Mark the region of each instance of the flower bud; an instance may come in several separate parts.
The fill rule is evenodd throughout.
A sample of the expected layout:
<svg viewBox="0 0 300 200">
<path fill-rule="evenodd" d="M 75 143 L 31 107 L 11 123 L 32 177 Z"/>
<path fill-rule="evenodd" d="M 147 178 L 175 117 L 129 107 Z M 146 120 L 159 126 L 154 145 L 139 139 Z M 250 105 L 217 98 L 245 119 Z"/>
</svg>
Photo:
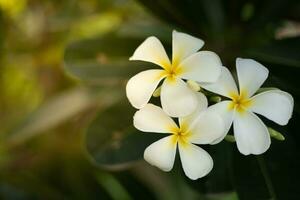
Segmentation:
<svg viewBox="0 0 300 200">
<path fill-rule="evenodd" d="M 212 96 L 208 99 L 212 102 L 217 103 L 221 102 L 222 98 L 219 96 Z"/>
<path fill-rule="evenodd" d="M 225 139 L 227 142 L 231 142 L 234 143 L 235 141 L 235 137 L 232 135 L 227 135 L 226 134 Z"/>
<path fill-rule="evenodd" d="M 268 126 L 268 130 L 271 137 L 276 139 L 280 141 L 284 141 L 285 139 L 285 137 L 279 132 L 269 127 Z"/>
<path fill-rule="evenodd" d="M 196 82 L 192 80 L 188 80 L 187 83 L 187 84 L 193 91 L 197 92 L 201 90 L 201 89 L 200 85 Z"/>
<path fill-rule="evenodd" d="M 153 97 L 159 97 L 161 92 L 161 87 L 158 87 L 153 93 Z"/>
</svg>

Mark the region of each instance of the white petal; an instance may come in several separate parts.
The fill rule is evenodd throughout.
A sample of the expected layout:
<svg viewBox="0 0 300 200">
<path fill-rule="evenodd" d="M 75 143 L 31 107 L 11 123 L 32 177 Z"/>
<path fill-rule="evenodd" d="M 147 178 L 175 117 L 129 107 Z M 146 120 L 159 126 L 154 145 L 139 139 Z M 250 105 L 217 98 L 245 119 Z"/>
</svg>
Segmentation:
<svg viewBox="0 0 300 200">
<path fill-rule="evenodd" d="M 136 49 L 133 55 L 129 60 L 138 60 L 155 63 L 156 64 L 166 69 L 170 67 L 171 66 L 170 61 L 167 55 L 163 46 L 159 40 L 156 37 L 152 36 L 150 37 L 149 37 Z"/>
<path fill-rule="evenodd" d="M 271 142 L 269 133 L 267 128 L 259 118 L 254 114 L 251 112 L 245 111 L 242 113 L 236 113 L 235 118 L 233 124 L 234 130 L 234 134 L 236 141 L 238 149 L 241 153 L 245 155 L 254 154 L 256 155 L 264 153 L 269 147 Z"/>
<path fill-rule="evenodd" d="M 293 108 L 294 103 L 293 98 L 290 94 L 283 91 L 277 90 L 272 90 L 258 94 L 253 97 L 252 98 L 252 106 L 249 108 L 254 112 L 260 114 L 273 121 L 281 125 L 286 125 L 291 117 L 292 116 Z"/>
<path fill-rule="evenodd" d="M 177 144 L 175 136 L 171 136 L 165 137 L 153 143 L 145 149 L 144 154 L 144 159 L 149 163 L 152 165 L 157 167 L 164 171 L 170 171 L 173 167 L 174 162 L 176 153 L 176 148 Z"/>
<path fill-rule="evenodd" d="M 189 88 L 185 82 L 178 78 L 170 79 L 166 78 L 162 85 L 161 92 L 161 102 L 163 110 L 170 116 L 175 117 L 181 117 L 186 116 L 190 114 L 195 111 L 198 105 L 198 101 L 196 93 Z"/>
<path fill-rule="evenodd" d="M 179 120 L 180 127 L 181 127 L 185 126 L 188 130 L 189 128 L 189 124 L 190 126 L 197 117 L 198 117 L 201 112 L 207 109 L 208 103 L 206 96 L 200 92 L 197 92 L 198 101 L 198 105 L 195 111 L 191 114 L 184 117 L 180 117 Z"/>
<path fill-rule="evenodd" d="M 195 37 L 192 36 L 184 33 L 178 32 L 174 30 L 173 32 L 172 41 L 172 54 L 173 54 L 172 58 L 172 62 L 175 66 L 181 62 L 184 59 L 192 54 L 196 52 L 204 45 L 204 41 Z"/>
<path fill-rule="evenodd" d="M 222 67 L 221 72 L 221 74 L 218 80 L 214 83 L 201 83 L 200 85 L 207 90 L 218 94 L 224 96 L 231 98 L 233 95 L 238 94 L 238 92 L 236 84 L 230 72 L 226 67 Z"/>
<path fill-rule="evenodd" d="M 170 117 L 166 115 L 161 108 L 152 104 L 147 104 L 147 105 L 135 113 L 134 118 L 134 125 L 137 129 L 145 132 L 166 133 L 174 133 L 172 132 L 178 129 L 178 128 L 176 124 Z"/>
<path fill-rule="evenodd" d="M 224 131 L 220 137 L 211 143 L 212 144 L 216 144 L 222 141 L 227 134 L 231 126 L 233 121 L 234 111 L 231 109 L 229 109 L 231 101 L 226 100 L 219 103 L 213 105 L 208 108 L 208 109 L 210 112 L 214 112 L 220 115 L 223 120 L 224 126 Z"/>
<path fill-rule="evenodd" d="M 236 66 L 239 84 L 240 93 L 244 94 L 248 97 L 250 97 L 257 91 L 267 78 L 268 76 L 268 69 L 261 64 L 252 59 L 247 59 L 237 58 L 236 61 Z"/>
<path fill-rule="evenodd" d="M 166 75 L 164 75 L 164 70 L 148 70 L 139 73 L 132 77 L 128 82 L 126 86 L 126 93 L 127 97 L 132 105 L 136 108 L 138 108 L 138 109 L 143 107 L 147 104 L 151 97 L 154 91 L 159 83 Z"/>
<path fill-rule="evenodd" d="M 210 112 L 210 110 L 206 110 L 206 111 L 201 112 L 194 122 L 189 130 L 189 134 L 188 139 L 191 143 L 198 144 L 209 144 L 213 142 L 217 139 L 223 136 L 224 130 L 224 123 L 221 117 L 215 112 Z"/>
<path fill-rule="evenodd" d="M 178 67 L 182 70 L 182 74 L 180 76 L 185 79 L 189 79 L 200 82 L 216 82 L 219 77 L 221 73 L 222 64 L 220 59 L 218 55 L 213 52 L 209 51 L 200 51 L 190 56 L 181 62 Z"/>
<path fill-rule="evenodd" d="M 193 180 L 195 180 L 202 177 L 206 175 L 212 170 L 213 166 L 213 161 L 211 157 L 206 151 L 199 147 L 195 145 L 186 143 L 187 144 L 182 144 L 180 141 L 178 145 L 179 146 L 179 150 L 182 166 L 186 176 Z"/>
</svg>

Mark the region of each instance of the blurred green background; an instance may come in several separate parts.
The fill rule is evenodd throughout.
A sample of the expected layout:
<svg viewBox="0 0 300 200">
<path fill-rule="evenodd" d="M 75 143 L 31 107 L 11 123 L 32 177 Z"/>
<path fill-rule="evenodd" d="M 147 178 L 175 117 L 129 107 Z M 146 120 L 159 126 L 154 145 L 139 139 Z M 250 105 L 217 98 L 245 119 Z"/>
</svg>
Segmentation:
<svg viewBox="0 0 300 200">
<path fill-rule="evenodd" d="M 152 0 L 83 0 L 0 0 L 0 199 L 109 199 L 118 200 L 141 199 L 162 199 L 246 200 L 275 199 L 294 200 L 299 199 L 300 137 L 298 125 L 300 112 L 298 102 L 300 94 L 299 88 L 300 50 L 300 6 L 298 0 L 250 0 L 246 1 L 228 0 Z M 234 70 L 235 57 L 252 57 L 266 65 L 270 70 L 271 74 L 265 86 L 277 87 L 291 93 L 295 99 L 295 115 L 287 127 L 280 127 L 267 121 L 268 125 L 281 132 L 287 139 L 283 142 L 274 140 L 269 151 L 261 156 L 243 156 L 238 153 L 235 144 L 224 141 L 217 145 L 207 148 L 215 162 L 215 167 L 208 177 L 192 182 L 185 177 L 178 161 L 171 173 L 164 173 L 148 165 L 141 159 L 144 148 L 159 136 L 139 134 L 132 126 L 132 116 L 134 111 L 126 100 L 124 87 L 128 78 L 152 65 L 142 63 L 132 63 L 127 60 L 135 49 L 147 36 L 154 35 L 160 38 L 170 54 L 171 34 L 173 29 L 191 34 L 205 40 L 205 48 L 217 52 L 222 59 L 224 65 Z"/>
</svg>

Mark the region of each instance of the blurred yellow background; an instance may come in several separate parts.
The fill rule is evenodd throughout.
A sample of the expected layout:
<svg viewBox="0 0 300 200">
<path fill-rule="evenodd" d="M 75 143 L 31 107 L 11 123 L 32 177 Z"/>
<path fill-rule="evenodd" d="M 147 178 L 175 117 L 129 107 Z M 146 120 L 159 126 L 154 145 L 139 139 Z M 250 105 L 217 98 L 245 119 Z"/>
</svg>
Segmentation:
<svg viewBox="0 0 300 200">
<path fill-rule="evenodd" d="M 86 0 L 82 1 L 68 0 L 0 0 L 0 199 L 120 199 L 123 193 L 119 196 L 113 192 L 118 191 L 118 183 L 108 174 L 97 175 L 102 172 L 92 166 L 85 153 L 83 129 L 90 120 L 91 116 L 87 111 L 93 109 L 93 104 L 82 99 L 82 90 L 78 89 L 79 82 L 63 72 L 63 58 L 66 45 L 72 41 L 101 35 L 118 28 L 134 14 L 145 15 L 142 9 L 134 1 L 120 0 L 113 1 L 107 0 Z M 44 112 L 54 117 L 40 120 L 36 127 L 28 127 L 23 132 L 25 136 L 14 135 L 15 129 L 36 110 L 39 106 L 47 104 L 51 102 L 50 108 Z M 108 180 L 103 182 L 101 176 Z M 111 184 L 116 186 L 110 189 Z"/>
</svg>

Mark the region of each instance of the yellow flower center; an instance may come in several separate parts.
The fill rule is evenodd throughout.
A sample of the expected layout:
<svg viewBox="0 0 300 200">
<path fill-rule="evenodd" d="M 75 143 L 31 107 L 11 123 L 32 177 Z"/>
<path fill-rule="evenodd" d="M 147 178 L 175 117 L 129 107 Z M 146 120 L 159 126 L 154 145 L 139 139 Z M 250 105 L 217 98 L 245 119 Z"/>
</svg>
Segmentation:
<svg viewBox="0 0 300 200">
<path fill-rule="evenodd" d="M 172 70 L 168 72 L 168 77 L 172 79 L 176 77 L 176 71 L 174 70 Z"/>
<path fill-rule="evenodd" d="M 249 108 L 250 105 L 251 107 L 252 102 L 250 98 L 247 97 L 246 92 L 242 92 L 238 95 L 239 94 L 232 94 L 231 96 L 232 100 L 230 104 L 229 105 L 229 109 L 233 109 L 240 113 L 242 113 Z"/>
<path fill-rule="evenodd" d="M 182 73 L 182 69 L 183 68 L 179 67 L 173 65 L 165 69 L 165 72 L 167 76 L 167 79 L 173 81 L 171 80 L 175 80 L 176 77 Z"/>
<path fill-rule="evenodd" d="M 173 140 L 174 144 L 178 142 L 179 143 L 184 146 L 184 145 L 188 144 L 188 138 L 190 134 L 189 135 L 189 131 L 187 131 L 185 127 L 180 127 L 182 128 L 177 128 L 177 129 L 173 131 L 173 136 L 174 134 Z"/>
</svg>

